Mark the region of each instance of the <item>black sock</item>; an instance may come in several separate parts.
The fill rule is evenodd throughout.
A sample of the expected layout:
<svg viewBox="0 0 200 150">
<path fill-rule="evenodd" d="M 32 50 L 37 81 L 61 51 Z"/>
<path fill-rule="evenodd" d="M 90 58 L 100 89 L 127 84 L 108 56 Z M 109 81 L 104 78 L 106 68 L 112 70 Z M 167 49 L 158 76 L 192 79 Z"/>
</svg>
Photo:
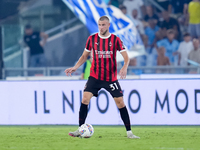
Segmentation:
<svg viewBox="0 0 200 150">
<path fill-rule="evenodd" d="M 86 105 L 82 103 L 81 104 L 79 114 L 79 126 L 80 126 L 85 123 L 86 117 L 87 117 L 88 109 L 88 105 Z"/>
<path fill-rule="evenodd" d="M 127 131 L 131 130 L 131 128 L 129 116 L 126 106 L 120 109 L 118 110 L 120 110 L 120 114 L 125 126 Z"/>
</svg>

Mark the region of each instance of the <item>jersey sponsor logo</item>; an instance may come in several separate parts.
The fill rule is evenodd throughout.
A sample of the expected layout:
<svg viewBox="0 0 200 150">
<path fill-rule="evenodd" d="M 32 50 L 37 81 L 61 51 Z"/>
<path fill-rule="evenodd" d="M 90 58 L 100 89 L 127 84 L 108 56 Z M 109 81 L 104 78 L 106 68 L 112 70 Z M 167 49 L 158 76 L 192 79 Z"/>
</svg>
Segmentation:
<svg viewBox="0 0 200 150">
<path fill-rule="evenodd" d="M 96 42 L 95 42 L 96 45 L 100 44 Z"/>
<path fill-rule="evenodd" d="M 111 56 L 113 53 L 113 51 L 101 51 L 95 50 L 95 54 L 99 55 L 98 56 L 98 58 L 111 58 Z"/>
</svg>

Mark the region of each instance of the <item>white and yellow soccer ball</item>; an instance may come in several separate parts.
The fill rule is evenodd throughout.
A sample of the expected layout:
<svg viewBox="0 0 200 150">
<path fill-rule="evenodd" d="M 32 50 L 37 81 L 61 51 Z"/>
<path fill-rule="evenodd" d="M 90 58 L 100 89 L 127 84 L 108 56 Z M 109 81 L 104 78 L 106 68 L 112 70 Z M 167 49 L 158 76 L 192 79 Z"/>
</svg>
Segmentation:
<svg viewBox="0 0 200 150">
<path fill-rule="evenodd" d="M 81 127 L 79 129 L 80 137 L 83 138 L 89 138 L 93 135 L 94 131 L 94 129 L 91 124 L 85 124 L 81 125 Z"/>
</svg>

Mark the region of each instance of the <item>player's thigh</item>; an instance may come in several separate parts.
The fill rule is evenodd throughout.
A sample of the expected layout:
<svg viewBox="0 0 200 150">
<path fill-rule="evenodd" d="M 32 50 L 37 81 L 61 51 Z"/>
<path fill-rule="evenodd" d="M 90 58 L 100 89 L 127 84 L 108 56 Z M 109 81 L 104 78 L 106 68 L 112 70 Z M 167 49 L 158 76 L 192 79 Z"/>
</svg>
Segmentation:
<svg viewBox="0 0 200 150">
<path fill-rule="evenodd" d="M 97 97 L 98 96 L 98 92 L 100 89 L 99 81 L 93 77 L 90 76 L 88 79 L 88 80 L 85 86 L 84 92 L 89 92 L 93 94 L 93 96 Z"/>
<path fill-rule="evenodd" d="M 104 82 L 102 86 L 104 88 L 111 94 L 113 98 L 118 97 L 122 97 L 123 95 L 123 93 L 120 85 L 117 79 L 116 81 L 112 82 Z"/>
<path fill-rule="evenodd" d="M 117 79 L 116 81 L 112 82 L 104 82 L 103 84 L 103 88 L 104 88 L 111 94 L 114 99 L 116 104 L 119 109 L 124 107 L 125 105 L 123 99 L 123 93 L 121 89 L 121 87 Z"/>
<path fill-rule="evenodd" d="M 90 101 L 90 100 L 93 96 L 94 95 L 90 92 L 84 92 L 83 94 L 82 103 L 86 105 L 88 105 Z"/>
</svg>

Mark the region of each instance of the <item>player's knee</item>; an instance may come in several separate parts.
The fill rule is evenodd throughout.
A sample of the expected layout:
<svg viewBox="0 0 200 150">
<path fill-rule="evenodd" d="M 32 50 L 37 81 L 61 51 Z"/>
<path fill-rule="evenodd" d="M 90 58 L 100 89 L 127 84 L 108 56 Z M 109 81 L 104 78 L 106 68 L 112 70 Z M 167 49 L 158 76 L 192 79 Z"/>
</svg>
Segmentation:
<svg viewBox="0 0 200 150">
<path fill-rule="evenodd" d="M 86 96 L 84 96 L 82 100 L 82 103 L 86 105 L 88 105 L 90 101 L 90 99 Z"/>
<path fill-rule="evenodd" d="M 125 105 L 123 101 L 120 101 L 118 104 L 118 108 L 122 108 L 126 106 Z"/>
<path fill-rule="evenodd" d="M 118 98 L 114 101 L 116 101 L 116 104 L 118 108 L 122 108 L 126 106 L 125 105 L 123 99 L 124 98 Z"/>
</svg>

